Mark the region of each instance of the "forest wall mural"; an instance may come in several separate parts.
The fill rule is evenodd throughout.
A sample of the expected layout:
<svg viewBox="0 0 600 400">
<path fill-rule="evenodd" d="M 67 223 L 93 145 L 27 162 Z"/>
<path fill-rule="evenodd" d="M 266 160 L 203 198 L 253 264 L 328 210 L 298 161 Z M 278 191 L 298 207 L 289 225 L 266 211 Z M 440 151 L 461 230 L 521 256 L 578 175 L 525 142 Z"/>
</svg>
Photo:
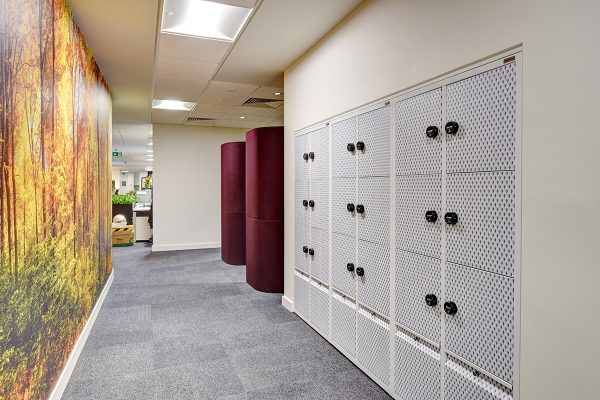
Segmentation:
<svg viewBox="0 0 600 400">
<path fill-rule="evenodd" d="M 95 303 L 111 272 L 110 203 L 111 169 L 111 100 L 107 86 L 73 19 L 66 0 L 0 0 L 0 307 L 0 399 L 42 399 L 49 395 Z"/>
</svg>

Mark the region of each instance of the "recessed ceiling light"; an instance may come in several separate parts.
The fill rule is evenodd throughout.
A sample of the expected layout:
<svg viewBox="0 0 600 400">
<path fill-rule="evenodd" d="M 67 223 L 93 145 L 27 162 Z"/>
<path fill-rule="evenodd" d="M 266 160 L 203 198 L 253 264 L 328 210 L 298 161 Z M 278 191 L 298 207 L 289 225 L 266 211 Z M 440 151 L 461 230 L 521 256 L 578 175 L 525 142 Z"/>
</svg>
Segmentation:
<svg viewBox="0 0 600 400">
<path fill-rule="evenodd" d="M 155 109 L 173 110 L 178 111 L 191 111 L 194 107 L 196 103 L 190 102 L 186 102 L 175 100 L 162 100 L 154 99 L 152 104 L 152 108 Z"/>
<path fill-rule="evenodd" d="M 246 117 L 245 116 L 241 116 L 240 119 L 245 119 Z"/>
<path fill-rule="evenodd" d="M 153 142 L 151 140 L 149 143 L 148 141 L 148 146 L 153 146 Z"/>
<path fill-rule="evenodd" d="M 153 153 L 153 150 L 152 149 L 148 149 L 147 152 L 148 153 Z"/>
<path fill-rule="evenodd" d="M 161 32 L 214 39 L 232 42 L 236 37 L 249 16 L 252 9 L 234 6 L 210 1 L 192 0 L 165 0 L 165 8 L 172 11 L 173 15 L 166 13 L 170 18 L 163 18 Z"/>
<path fill-rule="evenodd" d="M 278 96 L 282 95 L 281 94 L 281 92 L 274 92 L 273 95 Z"/>
<path fill-rule="evenodd" d="M 166 14 L 169 16 L 173 16 L 175 13 L 172 11 L 170 11 Z"/>
</svg>

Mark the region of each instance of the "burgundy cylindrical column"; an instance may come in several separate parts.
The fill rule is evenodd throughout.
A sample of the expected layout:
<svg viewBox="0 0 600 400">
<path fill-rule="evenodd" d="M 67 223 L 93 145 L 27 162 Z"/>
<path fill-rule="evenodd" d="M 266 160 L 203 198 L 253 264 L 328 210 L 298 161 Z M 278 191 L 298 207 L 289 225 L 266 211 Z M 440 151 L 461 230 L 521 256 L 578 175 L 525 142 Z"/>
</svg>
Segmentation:
<svg viewBox="0 0 600 400">
<path fill-rule="evenodd" d="M 246 275 L 247 282 L 254 288 L 264 292 L 283 293 L 283 236 L 284 232 L 283 219 L 283 127 L 255 128 L 246 134 Z"/>
<path fill-rule="evenodd" d="M 246 262 L 246 229 L 245 225 L 246 219 L 245 192 L 245 142 L 232 142 L 221 145 L 221 230 L 222 260 L 228 264 L 237 265 L 244 265 Z"/>
</svg>

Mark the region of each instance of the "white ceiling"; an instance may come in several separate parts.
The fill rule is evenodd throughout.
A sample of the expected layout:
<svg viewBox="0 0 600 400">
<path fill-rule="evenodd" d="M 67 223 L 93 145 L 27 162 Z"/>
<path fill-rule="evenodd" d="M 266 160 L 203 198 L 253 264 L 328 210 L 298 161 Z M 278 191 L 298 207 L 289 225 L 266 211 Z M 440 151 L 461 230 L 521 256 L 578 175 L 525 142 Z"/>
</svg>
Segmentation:
<svg viewBox="0 0 600 400">
<path fill-rule="evenodd" d="M 248 128 L 283 124 L 283 105 L 272 103 L 258 107 L 241 105 L 250 97 L 283 100 L 283 71 L 310 48 L 358 5 L 363 0 L 211 0 L 216 2 L 255 9 L 234 43 L 159 32 L 163 9 L 163 0 L 94 1 L 88 0 L 70 0 L 75 18 L 110 87 L 113 97 L 113 148 L 123 152 L 123 157 L 112 159 L 115 166 L 126 164 L 128 168 L 143 167 L 150 164 L 146 156 L 151 148 L 148 144 L 152 123 L 190 123 L 203 125 Z M 151 110 L 152 98 L 198 102 L 191 112 Z M 212 119 L 208 121 L 187 122 L 188 117 Z"/>
</svg>

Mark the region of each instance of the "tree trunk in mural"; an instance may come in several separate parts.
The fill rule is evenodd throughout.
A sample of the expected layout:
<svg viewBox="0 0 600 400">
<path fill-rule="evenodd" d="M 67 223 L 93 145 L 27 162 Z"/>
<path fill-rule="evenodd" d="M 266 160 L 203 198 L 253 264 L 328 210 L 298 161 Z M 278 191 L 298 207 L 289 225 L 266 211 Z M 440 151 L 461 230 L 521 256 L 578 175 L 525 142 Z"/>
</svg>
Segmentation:
<svg viewBox="0 0 600 400">
<path fill-rule="evenodd" d="M 110 146 L 110 95 L 100 72 L 73 20 L 65 0 L 0 0 L 0 399 L 41 399 L 47 397 L 63 367 L 111 271 L 110 241 Z"/>
</svg>

